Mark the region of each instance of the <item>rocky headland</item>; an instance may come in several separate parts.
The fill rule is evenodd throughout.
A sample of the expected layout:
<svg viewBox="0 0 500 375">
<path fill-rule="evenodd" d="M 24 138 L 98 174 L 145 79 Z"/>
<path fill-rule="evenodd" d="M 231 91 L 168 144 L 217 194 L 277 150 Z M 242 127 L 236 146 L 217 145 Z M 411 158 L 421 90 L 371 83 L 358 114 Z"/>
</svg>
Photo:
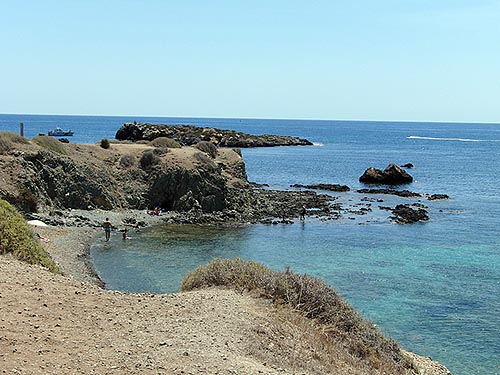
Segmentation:
<svg viewBox="0 0 500 375">
<path fill-rule="evenodd" d="M 163 219 L 170 223 L 193 223 L 227 225 L 251 223 L 290 223 L 299 217 L 302 207 L 306 207 L 306 216 L 323 220 L 335 220 L 343 217 L 365 215 L 371 211 L 369 200 L 364 194 L 393 195 L 408 199 L 420 199 L 423 194 L 397 189 L 359 189 L 359 202 L 342 202 L 330 192 L 342 194 L 350 191 L 349 186 L 327 183 L 306 185 L 294 184 L 291 191 L 278 191 L 250 183 L 247 178 L 245 164 L 238 148 L 218 147 L 207 139 L 225 145 L 224 137 L 215 139 L 211 131 L 218 134 L 219 130 L 186 126 L 174 127 L 146 124 L 125 124 L 117 133 L 137 134 L 133 137 L 143 139 L 137 142 L 126 141 L 114 142 L 107 149 L 96 145 L 63 144 L 49 137 L 37 137 L 37 142 L 13 142 L 0 153 L 0 197 L 10 202 L 31 218 L 44 220 L 55 225 L 99 226 L 103 218 L 96 220 L 76 216 L 71 210 L 148 210 L 158 207 L 164 214 Z M 379 184 L 387 183 L 389 177 L 399 181 L 407 179 L 405 171 L 393 164 L 380 172 L 385 176 Z M 177 133 L 177 141 L 198 141 L 193 146 L 183 146 L 165 135 L 174 135 L 160 132 L 183 128 L 182 136 Z M 399 223 L 412 223 L 414 218 L 426 218 L 422 215 L 410 215 L 408 220 L 394 220 Z M 429 200 L 448 199 L 446 194 L 427 195 Z M 370 167 L 364 175 L 370 175 L 374 169 Z"/>
</svg>

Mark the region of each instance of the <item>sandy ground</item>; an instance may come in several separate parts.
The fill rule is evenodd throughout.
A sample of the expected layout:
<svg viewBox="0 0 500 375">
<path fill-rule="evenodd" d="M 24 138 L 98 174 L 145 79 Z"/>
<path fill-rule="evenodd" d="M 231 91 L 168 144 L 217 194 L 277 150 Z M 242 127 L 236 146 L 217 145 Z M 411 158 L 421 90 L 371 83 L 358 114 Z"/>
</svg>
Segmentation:
<svg viewBox="0 0 500 375">
<path fill-rule="evenodd" d="M 105 290 L 98 286 L 99 282 L 89 267 L 88 256 L 89 243 L 97 236 L 104 236 L 101 228 L 48 227 L 34 229 L 51 239 L 45 246 L 64 272 L 64 276 L 52 274 L 38 266 L 30 266 L 7 256 L 0 257 L 0 373 L 5 374 L 357 374 L 380 374 L 376 369 L 360 369 L 355 360 L 339 358 L 336 372 L 324 368 L 322 348 L 306 328 L 299 329 L 294 323 L 294 314 L 272 307 L 268 301 L 226 290 L 213 289 L 168 295 L 129 294 Z M 450 373 L 444 368 L 422 357 L 414 356 L 422 368 L 420 374 L 431 375 L 442 375 Z M 130 212 L 105 213 L 116 226 Z M 97 219 L 103 213 L 93 212 Z"/>
<path fill-rule="evenodd" d="M 252 298 L 239 295 L 233 292 L 208 290 L 177 295 L 136 295 L 107 291 L 72 281 L 59 276 L 49 275 L 45 270 L 1 257 L 0 262 L 1 305 L 0 366 L 4 374 L 193 374 L 206 373 L 210 374 L 227 373 L 240 374 L 263 373 L 269 374 L 284 373 L 247 356 L 249 338 L 257 335 L 256 326 L 267 325 L 263 303 L 256 303 Z"/>
</svg>

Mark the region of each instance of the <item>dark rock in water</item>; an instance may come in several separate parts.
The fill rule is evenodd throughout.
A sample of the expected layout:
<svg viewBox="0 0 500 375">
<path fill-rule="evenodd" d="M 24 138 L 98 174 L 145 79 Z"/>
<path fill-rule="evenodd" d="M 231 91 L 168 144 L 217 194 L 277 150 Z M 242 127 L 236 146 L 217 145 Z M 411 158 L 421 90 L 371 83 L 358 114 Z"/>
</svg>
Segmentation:
<svg viewBox="0 0 500 375">
<path fill-rule="evenodd" d="M 421 197 L 420 193 L 413 192 L 406 190 L 402 190 L 382 189 L 361 189 L 357 190 L 358 193 L 367 194 L 383 194 L 394 195 L 402 197 Z"/>
<path fill-rule="evenodd" d="M 408 163 L 403 165 L 400 167 L 410 169 L 414 168 L 414 165 L 412 163 Z"/>
<path fill-rule="evenodd" d="M 297 188 L 301 188 L 318 190 L 322 190 L 340 192 L 345 192 L 350 191 L 350 189 L 347 185 L 331 184 L 316 184 L 308 185 L 294 184 L 290 187 Z"/>
<path fill-rule="evenodd" d="M 367 169 L 364 173 L 359 179 L 360 182 L 368 184 L 395 185 L 410 183 L 413 181 L 413 177 L 406 172 L 398 166 L 394 164 L 389 164 L 384 171 L 377 169 L 372 167 Z"/>
<path fill-rule="evenodd" d="M 208 141 L 220 147 L 235 147 L 239 148 L 258 147 L 285 146 L 308 145 L 313 145 L 310 141 L 291 136 L 261 135 L 258 136 L 230 130 L 224 130 L 213 128 L 206 128 L 189 125 L 171 125 L 159 124 L 135 123 L 125 123 L 117 132 L 115 136 L 117 140 L 129 140 L 133 141 L 146 140 L 150 141 L 159 137 L 166 137 L 171 138 L 183 145 L 193 145 L 203 141 Z"/>
<path fill-rule="evenodd" d="M 392 219 L 396 222 L 402 224 L 408 224 L 415 223 L 421 221 L 428 221 L 429 217 L 426 210 L 422 208 L 413 208 L 408 205 L 401 205 L 396 206 L 392 211 L 393 215 Z"/>
<path fill-rule="evenodd" d="M 446 194 L 433 194 L 427 197 L 427 199 L 431 201 L 436 200 L 441 200 L 450 199 L 450 197 Z"/>
</svg>

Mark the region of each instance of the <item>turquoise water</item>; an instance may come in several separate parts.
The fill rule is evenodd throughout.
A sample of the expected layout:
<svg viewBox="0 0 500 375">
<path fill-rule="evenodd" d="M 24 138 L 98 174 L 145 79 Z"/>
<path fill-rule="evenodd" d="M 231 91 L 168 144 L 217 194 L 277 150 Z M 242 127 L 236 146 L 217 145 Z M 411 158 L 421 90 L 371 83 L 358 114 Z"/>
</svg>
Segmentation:
<svg viewBox="0 0 500 375">
<path fill-rule="evenodd" d="M 19 120 L 37 133 L 50 124 L 75 130 L 75 142 L 93 143 L 104 137 L 113 138 L 115 132 L 124 121 L 141 121 L 196 124 L 244 131 L 255 134 L 288 134 L 307 138 L 316 143 L 313 147 L 285 147 L 242 150 L 250 180 L 283 189 L 294 183 L 342 183 L 356 189 L 363 186 L 356 180 L 368 166 L 383 168 L 389 163 L 413 163 L 416 167 L 409 171 L 416 179 L 407 189 L 423 193 L 447 193 L 451 200 L 424 203 L 429 206 L 430 222 L 407 226 L 393 224 L 387 218 L 387 212 L 376 209 L 377 203 L 372 203 L 373 212 L 365 216 L 345 216 L 339 221 L 323 222 L 310 217 L 304 225 L 274 226 L 256 225 L 235 229 L 165 226 L 132 233 L 133 241 L 123 241 L 116 235 L 109 244 L 96 243 L 91 250 L 96 269 L 110 288 L 132 291 L 173 292 L 178 290 L 182 275 L 216 257 L 239 257 L 256 260 L 278 270 L 289 266 L 295 271 L 320 277 L 336 288 L 349 302 L 407 349 L 430 356 L 446 365 L 455 374 L 500 374 L 500 241 L 498 225 L 500 202 L 498 195 L 500 160 L 500 124 L 458 124 L 226 119 L 159 119 L 110 117 L 44 116 L 0 115 L 0 130 L 17 130 Z M 358 202 L 362 196 L 354 192 L 334 195 L 344 202 Z M 380 196 L 386 206 L 408 201 L 402 198 Z"/>
</svg>

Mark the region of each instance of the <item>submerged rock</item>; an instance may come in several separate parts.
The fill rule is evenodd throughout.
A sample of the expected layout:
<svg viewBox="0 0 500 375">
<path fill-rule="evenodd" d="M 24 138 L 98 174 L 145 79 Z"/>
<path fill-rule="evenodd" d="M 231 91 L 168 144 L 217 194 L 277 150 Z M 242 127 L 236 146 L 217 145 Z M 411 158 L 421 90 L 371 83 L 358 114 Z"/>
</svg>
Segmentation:
<svg viewBox="0 0 500 375">
<path fill-rule="evenodd" d="M 434 200 L 443 200 L 450 199 L 450 197 L 446 194 L 432 194 L 427 197 L 427 199 L 431 201 Z"/>
<path fill-rule="evenodd" d="M 381 194 L 394 195 L 402 197 L 421 197 L 420 193 L 413 192 L 406 190 L 402 190 L 382 189 L 361 189 L 357 190 L 358 193 L 367 194 Z"/>
<path fill-rule="evenodd" d="M 291 187 L 296 188 L 301 188 L 318 190 L 322 190 L 338 192 L 345 192 L 350 191 L 350 189 L 347 185 L 333 184 L 325 184 L 321 183 L 319 184 L 303 185 L 299 184 L 295 184 L 291 185 Z"/>
<path fill-rule="evenodd" d="M 429 217 L 426 210 L 422 208 L 412 208 L 411 206 L 404 204 L 400 204 L 395 207 L 392 211 L 393 215 L 392 219 L 396 222 L 402 224 L 408 224 L 415 223 L 421 221 L 428 221 Z"/>
</svg>

